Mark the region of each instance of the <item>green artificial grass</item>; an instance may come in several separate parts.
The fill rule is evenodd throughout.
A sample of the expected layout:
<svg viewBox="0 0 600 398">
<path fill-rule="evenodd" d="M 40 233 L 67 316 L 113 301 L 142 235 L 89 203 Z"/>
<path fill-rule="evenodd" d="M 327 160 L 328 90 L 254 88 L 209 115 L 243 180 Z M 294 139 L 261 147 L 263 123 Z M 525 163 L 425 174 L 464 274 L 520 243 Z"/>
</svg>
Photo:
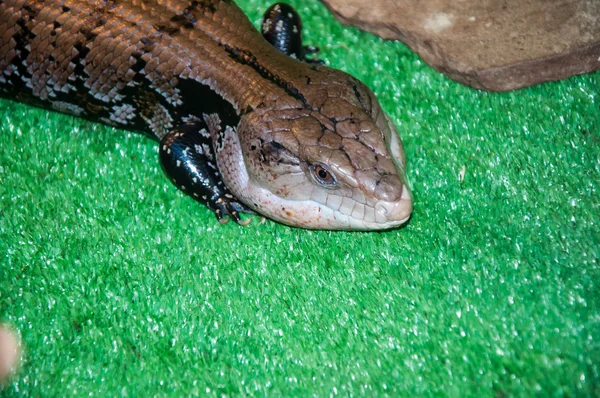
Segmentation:
<svg viewBox="0 0 600 398">
<path fill-rule="evenodd" d="M 156 143 L 146 137 L 4 100 L 0 105 L 0 319 L 16 327 L 25 345 L 20 373 L 0 392 L 4 396 L 162 395 L 279 395 L 504 396 L 600 396 L 600 262 L 600 73 L 506 93 L 486 93 L 467 88 L 440 75 L 400 43 L 387 42 L 336 22 L 320 2 L 292 0 L 303 16 L 307 43 L 319 45 L 327 64 L 348 71 L 370 85 L 397 126 L 405 144 L 415 202 L 414 216 L 406 228 L 380 233 L 353 233 L 299 230 L 271 222 L 221 226 L 207 209 L 180 193 L 163 174 L 158 164 Z M 256 24 L 267 1 L 239 1 Z"/>
</svg>

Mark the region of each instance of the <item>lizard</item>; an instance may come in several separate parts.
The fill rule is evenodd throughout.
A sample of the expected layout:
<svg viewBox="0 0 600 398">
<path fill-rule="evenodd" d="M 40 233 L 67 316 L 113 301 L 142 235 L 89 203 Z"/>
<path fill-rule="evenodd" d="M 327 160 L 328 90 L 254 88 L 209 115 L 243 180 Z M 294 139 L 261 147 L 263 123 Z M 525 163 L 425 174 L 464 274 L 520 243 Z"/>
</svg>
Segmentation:
<svg viewBox="0 0 600 398">
<path fill-rule="evenodd" d="M 260 33 L 233 0 L 0 0 L 0 96 L 124 129 L 139 131 L 158 141 L 159 160 L 166 174 L 178 188 L 213 211 L 221 223 L 231 219 L 242 225 L 248 222 L 240 213 L 255 213 L 293 227 L 335 230 L 378 230 L 399 227 L 411 217 L 413 202 L 406 178 L 406 160 L 401 137 L 370 89 L 356 78 L 306 57 L 316 49 L 301 45 L 301 24 L 294 9 L 284 4 L 276 4 L 266 12 Z"/>
</svg>

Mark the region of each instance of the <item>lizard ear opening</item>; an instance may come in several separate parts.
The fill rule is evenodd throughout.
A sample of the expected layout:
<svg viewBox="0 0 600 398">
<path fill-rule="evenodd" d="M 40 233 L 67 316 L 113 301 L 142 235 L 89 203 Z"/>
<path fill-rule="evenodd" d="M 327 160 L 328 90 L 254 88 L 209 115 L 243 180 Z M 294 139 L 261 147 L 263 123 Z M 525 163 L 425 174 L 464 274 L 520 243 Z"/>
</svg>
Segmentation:
<svg viewBox="0 0 600 398">
<path fill-rule="evenodd" d="M 283 164 L 287 165 L 298 166 L 301 164 L 301 160 L 293 153 L 281 144 L 275 141 L 263 142 L 259 143 L 260 147 L 260 151 L 259 155 L 262 162 L 267 162 L 273 164 Z M 257 145 L 253 145 L 254 148 L 258 147 Z"/>
</svg>

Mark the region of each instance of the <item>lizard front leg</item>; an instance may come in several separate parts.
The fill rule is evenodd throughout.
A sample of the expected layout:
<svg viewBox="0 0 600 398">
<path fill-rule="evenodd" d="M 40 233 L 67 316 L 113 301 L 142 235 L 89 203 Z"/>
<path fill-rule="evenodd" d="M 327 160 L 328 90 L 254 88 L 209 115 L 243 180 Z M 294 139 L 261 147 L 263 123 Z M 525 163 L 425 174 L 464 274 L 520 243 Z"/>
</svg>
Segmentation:
<svg viewBox="0 0 600 398">
<path fill-rule="evenodd" d="M 205 205 L 214 212 L 220 223 L 225 223 L 231 218 L 240 225 L 247 225 L 252 218 L 242 220 L 239 213 L 254 213 L 235 197 L 231 193 L 223 183 L 216 161 L 211 137 L 207 130 L 206 125 L 201 119 L 193 118 L 193 122 L 183 123 L 177 128 L 164 136 L 160 142 L 159 156 L 161 164 L 165 172 L 176 186 L 188 195 Z"/>
<path fill-rule="evenodd" d="M 287 55 L 304 62 L 312 64 L 323 64 L 324 62 L 317 58 L 308 58 L 307 55 L 315 55 L 319 53 L 319 48 L 314 46 L 305 46 L 302 42 L 302 24 L 300 16 L 293 7 L 285 3 L 277 3 L 270 6 L 264 14 L 261 26 L 261 32 L 264 38 L 279 51 Z"/>
</svg>

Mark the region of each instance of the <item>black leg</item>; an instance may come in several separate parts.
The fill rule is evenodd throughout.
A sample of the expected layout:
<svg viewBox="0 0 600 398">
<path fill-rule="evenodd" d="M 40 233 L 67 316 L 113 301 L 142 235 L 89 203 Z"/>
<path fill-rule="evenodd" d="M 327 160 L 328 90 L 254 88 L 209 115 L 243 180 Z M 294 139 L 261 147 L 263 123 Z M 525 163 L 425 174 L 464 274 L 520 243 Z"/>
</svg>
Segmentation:
<svg viewBox="0 0 600 398">
<path fill-rule="evenodd" d="M 231 194 L 223 182 L 216 164 L 211 138 L 203 121 L 198 120 L 193 123 L 183 125 L 163 137 L 160 143 L 159 155 L 162 166 L 165 172 L 176 186 L 184 192 L 205 205 L 214 212 L 219 222 L 226 223 L 230 216 L 237 224 L 246 225 L 251 219 L 242 220 L 239 213 L 254 213 Z"/>
<path fill-rule="evenodd" d="M 323 64 L 323 61 L 315 58 L 307 58 L 306 54 L 317 54 L 319 51 L 318 47 L 310 46 L 303 46 L 302 41 L 302 25 L 300 17 L 294 8 L 285 3 L 276 3 L 269 8 L 264 14 L 261 29 L 264 38 L 281 52 L 304 62 L 315 64 Z"/>
</svg>

